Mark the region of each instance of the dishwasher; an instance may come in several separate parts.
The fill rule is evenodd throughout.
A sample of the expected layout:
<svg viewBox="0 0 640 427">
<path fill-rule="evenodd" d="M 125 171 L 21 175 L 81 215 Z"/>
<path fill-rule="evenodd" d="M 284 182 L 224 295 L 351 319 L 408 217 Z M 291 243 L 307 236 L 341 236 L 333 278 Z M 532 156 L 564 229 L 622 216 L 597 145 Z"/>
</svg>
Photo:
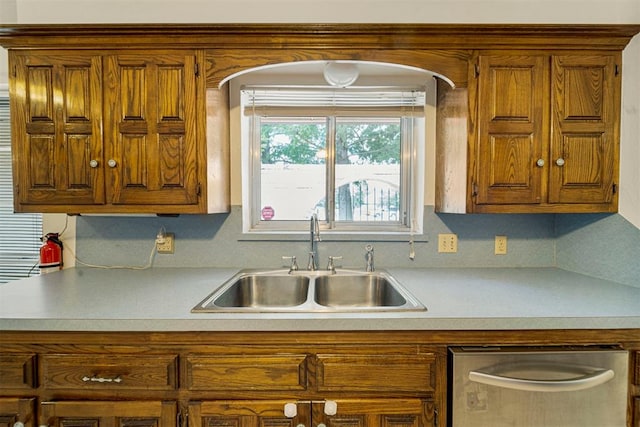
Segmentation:
<svg viewBox="0 0 640 427">
<path fill-rule="evenodd" d="M 449 349 L 449 426 L 456 427 L 626 427 L 628 374 L 628 352 L 614 346 L 587 346 L 583 347 L 453 347 Z"/>
</svg>

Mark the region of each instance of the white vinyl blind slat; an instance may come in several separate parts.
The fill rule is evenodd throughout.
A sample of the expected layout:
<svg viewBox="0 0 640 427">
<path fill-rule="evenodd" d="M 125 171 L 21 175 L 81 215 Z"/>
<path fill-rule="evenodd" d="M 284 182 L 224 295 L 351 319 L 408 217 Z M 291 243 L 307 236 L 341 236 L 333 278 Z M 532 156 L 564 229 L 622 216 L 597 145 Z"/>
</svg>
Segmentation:
<svg viewBox="0 0 640 427">
<path fill-rule="evenodd" d="M 310 89 L 275 87 L 245 87 L 242 92 L 245 99 L 245 114 L 251 115 L 256 114 L 263 116 L 336 115 L 353 117 L 358 116 L 420 116 L 424 114 L 424 108 L 426 97 L 424 90 L 395 88 L 370 90 L 356 89 Z"/>
<path fill-rule="evenodd" d="M 42 214 L 17 214 L 13 212 L 13 194 L 11 154 L 10 118 L 8 97 L 0 93 L 0 283 L 36 275 L 40 272 L 37 267 L 40 243 L 40 238 L 42 234 Z"/>
</svg>

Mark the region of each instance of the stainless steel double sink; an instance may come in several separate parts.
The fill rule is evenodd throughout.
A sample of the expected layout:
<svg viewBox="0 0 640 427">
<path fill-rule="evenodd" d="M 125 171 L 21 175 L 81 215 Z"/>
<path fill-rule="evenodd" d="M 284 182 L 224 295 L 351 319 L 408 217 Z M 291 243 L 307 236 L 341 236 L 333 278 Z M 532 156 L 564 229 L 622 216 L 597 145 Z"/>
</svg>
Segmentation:
<svg viewBox="0 0 640 427">
<path fill-rule="evenodd" d="M 208 296 L 191 310 L 194 313 L 234 312 L 362 312 L 381 311 L 385 312 L 406 311 L 426 311 L 425 307 L 404 288 L 394 277 L 385 271 L 365 272 L 356 270 L 338 269 L 334 272 L 328 271 L 253 270 L 252 270 L 246 269 L 239 272 Z"/>
</svg>

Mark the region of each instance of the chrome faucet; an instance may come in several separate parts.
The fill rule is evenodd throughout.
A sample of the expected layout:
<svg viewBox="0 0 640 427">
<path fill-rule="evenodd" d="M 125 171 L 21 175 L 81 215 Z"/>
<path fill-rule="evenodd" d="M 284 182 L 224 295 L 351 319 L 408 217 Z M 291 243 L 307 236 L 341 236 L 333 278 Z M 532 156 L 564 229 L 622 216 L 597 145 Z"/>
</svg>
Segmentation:
<svg viewBox="0 0 640 427">
<path fill-rule="evenodd" d="M 309 255 L 308 270 L 312 271 L 316 271 L 318 268 L 318 244 L 317 244 L 320 240 L 320 231 L 318 219 L 315 213 L 311 216 L 310 223 L 310 250 Z"/>
<path fill-rule="evenodd" d="M 366 272 L 373 272 L 374 270 L 374 249 L 372 245 L 366 245 L 365 248 Z"/>
</svg>

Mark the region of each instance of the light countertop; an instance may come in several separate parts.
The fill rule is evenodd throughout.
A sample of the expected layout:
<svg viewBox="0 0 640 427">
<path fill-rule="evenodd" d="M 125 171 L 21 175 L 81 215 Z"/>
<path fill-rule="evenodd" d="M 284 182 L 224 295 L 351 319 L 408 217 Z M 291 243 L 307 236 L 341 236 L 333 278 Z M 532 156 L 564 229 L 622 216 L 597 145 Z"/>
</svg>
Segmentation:
<svg viewBox="0 0 640 427">
<path fill-rule="evenodd" d="M 252 331 L 395 330 L 502 330 L 525 329 L 599 329 L 640 328 L 640 287 L 632 287 L 554 268 L 456 268 L 386 269 L 408 290 L 427 307 L 427 311 L 390 313 L 191 313 L 191 309 L 238 270 L 209 268 L 157 268 L 146 270 L 109 270 L 82 268 L 71 269 L 0 285 L 0 331 L 20 330 L 47 331 Z"/>
</svg>

